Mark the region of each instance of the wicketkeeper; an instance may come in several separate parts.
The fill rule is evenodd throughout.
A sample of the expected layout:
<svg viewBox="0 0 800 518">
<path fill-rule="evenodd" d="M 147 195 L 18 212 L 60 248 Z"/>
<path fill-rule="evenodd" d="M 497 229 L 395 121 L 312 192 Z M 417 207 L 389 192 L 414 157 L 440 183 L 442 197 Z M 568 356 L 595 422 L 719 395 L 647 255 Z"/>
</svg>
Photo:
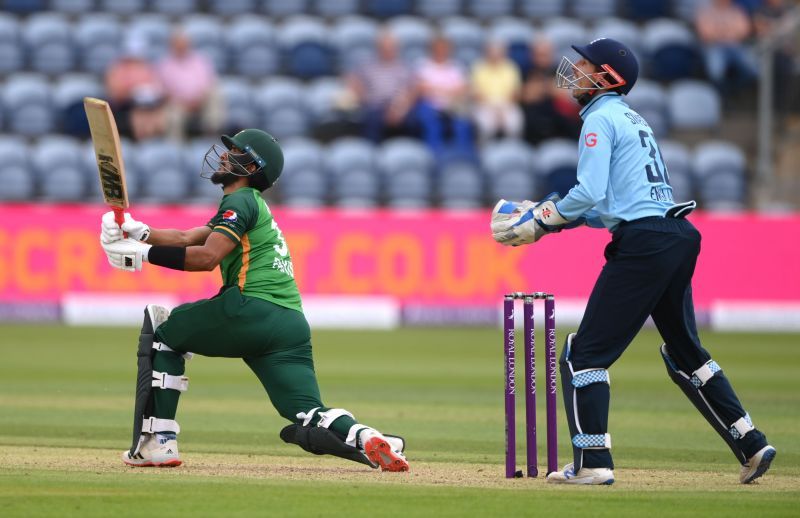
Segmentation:
<svg viewBox="0 0 800 518">
<path fill-rule="evenodd" d="M 612 39 L 600 38 L 585 46 L 572 46 L 581 57 L 575 64 L 563 57 L 557 71 L 557 87 L 569 89 L 582 107 L 583 125 L 579 143 L 578 182 L 562 200 L 555 194 L 538 203 L 526 201 L 519 204 L 500 200 L 493 211 L 491 227 L 495 241 L 512 246 L 533 243 L 546 234 L 585 224 L 611 230 L 612 238 L 605 250 L 606 263 L 592 291 L 578 331 L 568 336 L 560 361 L 564 401 L 575 459 L 562 470 L 548 475 L 547 482 L 577 484 L 611 484 L 614 480 L 608 420 L 610 375 L 608 369 L 621 355 L 651 315 L 665 343 L 659 349 L 669 375 L 728 445 L 741 465 L 740 482 L 749 483 L 767 472 L 776 453 L 762 432 L 755 428 L 722 370 L 701 345 L 696 328 L 691 282 L 700 248 L 701 235 L 685 217 L 697 206 L 694 201 L 674 203 L 668 172 L 649 124 L 623 101 L 638 77 L 638 62 L 628 47 Z"/>
<path fill-rule="evenodd" d="M 292 423 L 281 430 L 280 438 L 315 454 L 330 454 L 387 471 L 408 471 L 403 438 L 386 435 L 358 422 L 348 410 L 323 405 L 313 365 L 310 330 L 302 309 L 288 246 L 261 193 L 273 185 L 283 170 L 283 153 L 274 137 L 258 129 L 245 129 L 232 137 L 222 136 L 224 147 L 214 144 L 205 155 L 202 175 L 221 187 L 224 194 L 218 210 L 206 225 L 186 230 L 154 229 L 125 213 L 125 223 L 119 228 L 111 211 L 103 216 L 101 241 L 111 266 L 128 271 L 140 271 L 144 262 L 174 270 L 207 271 L 220 267 L 223 286 L 215 297 L 177 306 L 173 311 L 157 305 L 146 306 L 138 350 L 138 367 L 132 447 L 122 453 L 123 462 L 132 466 L 180 466 L 177 439 L 180 428 L 175 418 L 180 394 L 189 388 L 183 361 L 192 354 L 216 357 L 242 358 L 260 380 L 277 411 Z"/>
</svg>

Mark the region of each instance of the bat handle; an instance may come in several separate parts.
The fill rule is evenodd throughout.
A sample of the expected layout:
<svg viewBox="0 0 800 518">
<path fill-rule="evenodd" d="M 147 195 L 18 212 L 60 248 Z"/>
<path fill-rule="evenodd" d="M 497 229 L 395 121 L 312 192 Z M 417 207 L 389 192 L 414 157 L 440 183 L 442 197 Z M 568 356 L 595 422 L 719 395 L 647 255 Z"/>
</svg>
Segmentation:
<svg viewBox="0 0 800 518">
<path fill-rule="evenodd" d="M 121 227 L 125 220 L 124 217 L 124 209 L 119 207 L 113 207 L 113 211 L 115 215 L 115 222 Z M 123 237 L 127 239 L 128 235 L 126 232 L 123 232 Z"/>
</svg>

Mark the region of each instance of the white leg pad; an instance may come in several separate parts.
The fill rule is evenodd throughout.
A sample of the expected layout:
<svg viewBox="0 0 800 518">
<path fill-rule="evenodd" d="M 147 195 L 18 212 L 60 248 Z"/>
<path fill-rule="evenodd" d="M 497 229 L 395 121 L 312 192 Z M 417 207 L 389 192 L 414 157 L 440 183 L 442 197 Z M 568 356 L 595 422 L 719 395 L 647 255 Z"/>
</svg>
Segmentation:
<svg viewBox="0 0 800 518">
<path fill-rule="evenodd" d="M 330 409 L 324 412 L 319 412 L 320 418 L 319 423 L 318 421 L 317 426 L 325 428 L 329 428 L 334 421 L 340 417 L 345 416 L 349 416 L 350 418 L 354 418 L 353 414 L 346 410 L 338 408 L 334 409 Z"/>
<path fill-rule="evenodd" d="M 163 389 L 170 389 L 185 392 L 188 388 L 188 378 L 185 376 L 176 376 L 165 373 L 154 371 L 152 373 L 152 387 Z"/>
<path fill-rule="evenodd" d="M 180 433 L 180 428 L 178 424 L 175 420 L 164 419 L 160 419 L 153 417 L 143 419 L 142 433 L 171 432 L 176 434 Z"/>
</svg>

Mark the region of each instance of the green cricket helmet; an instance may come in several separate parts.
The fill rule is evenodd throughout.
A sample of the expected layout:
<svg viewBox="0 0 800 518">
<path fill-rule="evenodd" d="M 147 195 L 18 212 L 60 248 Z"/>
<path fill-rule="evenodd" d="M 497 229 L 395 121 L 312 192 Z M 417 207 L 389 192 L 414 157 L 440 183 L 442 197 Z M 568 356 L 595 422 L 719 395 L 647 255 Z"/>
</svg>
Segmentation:
<svg viewBox="0 0 800 518">
<path fill-rule="evenodd" d="M 226 148 L 215 145 L 206 153 L 202 175 L 207 177 L 216 172 L 224 172 L 239 176 L 248 176 L 251 186 L 263 191 L 270 187 L 277 181 L 281 174 L 284 162 L 282 150 L 276 139 L 271 135 L 259 129 L 245 129 L 232 136 L 222 135 L 221 139 Z M 257 165 L 255 171 L 249 171 L 247 166 L 251 164 Z M 223 156 L 227 156 L 227 160 L 222 160 Z"/>
</svg>

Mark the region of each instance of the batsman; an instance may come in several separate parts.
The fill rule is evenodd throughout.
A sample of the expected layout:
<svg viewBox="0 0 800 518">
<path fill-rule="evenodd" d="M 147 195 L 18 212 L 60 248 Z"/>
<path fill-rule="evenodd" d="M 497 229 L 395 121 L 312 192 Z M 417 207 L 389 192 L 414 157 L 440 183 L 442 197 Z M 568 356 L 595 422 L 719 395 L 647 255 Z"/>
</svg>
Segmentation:
<svg viewBox="0 0 800 518">
<path fill-rule="evenodd" d="M 260 380 L 277 412 L 292 423 L 281 429 L 280 438 L 316 455 L 329 454 L 387 471 L 408 471 L 409 465 L 404 455 L 405 441 L 397 436 L 385 435 L 357 421 L 348 409 L 328 407 L 322 402 L 313 364 L 310 328 L 304 315 L 289 248 L 262 194 L 280 178 L 284 156 L 277 140 L 259 129 L 246 129 L 232 136 L 221 136 L 223 145 L 213 144 L 205 155 L 201 175 L 222 187 L 223 196 L 217 212 L 206 225 L 186 230 L 156 229 L 133 219 L 127 212 L 120 228 L 111 211 L 102 216 L 101 242 L 111 266 L 128 271 L 140 271 L 143 263 L 183 271 L 210 271 L 220 266 L 223 286 L 214 297 L 178 306 L 171 311 L 155 304 L 146 306 L 139 342 L 132 446 L 121 454 L 123 462 L 132 466 L 179 466 L 177 407 L 181 393 L 189 389 L 184 363 L 193 353 L 213 357 L 242 358 Z"/>
<path fill-rule="evenodd" d="M 624 98 L 635 84 L 639 69 L 637 59 L 627 46 L 612 39 L 600 38 L 586 45 L 572 47 L 581 57 L 575 62 L 564 56 L 556 72 L 556 86 L 567 89 L 581 106 L 583 125 L 579 143 L 578 182 L 561 200 L 555 193 L 539 203 L 498 201 L 493 212 L 491 227 L 495 241 L 512 246 L 533 243 L 545 235 L 582 225 L 609 229 L 612 239 L 605 249 L 605 264 L 592 291 L 578 331 L 568 336 L 560 361 L 563 395 L 573 450 L 573 462 L 546 477 L 548 482 L 567 484 L 612 484 L 614 479 L 608 419 L 610 395 L 610 367 L 621 356 L 650 315 L 664 341 L 659 350 L 668 375 L 727 444 L 741 465 L 740 483 L 750 483 L 767 472 L 776 453 L 741 404 L 722 368 L 702 345 L 696 328 L 691 283 L 700 249 L 701 235 L 686 217 L 695 207 L 695 201 L 675 203 L 667 170 L 652 131 L 645 119 L 626 104 Z"/>
</svg>

